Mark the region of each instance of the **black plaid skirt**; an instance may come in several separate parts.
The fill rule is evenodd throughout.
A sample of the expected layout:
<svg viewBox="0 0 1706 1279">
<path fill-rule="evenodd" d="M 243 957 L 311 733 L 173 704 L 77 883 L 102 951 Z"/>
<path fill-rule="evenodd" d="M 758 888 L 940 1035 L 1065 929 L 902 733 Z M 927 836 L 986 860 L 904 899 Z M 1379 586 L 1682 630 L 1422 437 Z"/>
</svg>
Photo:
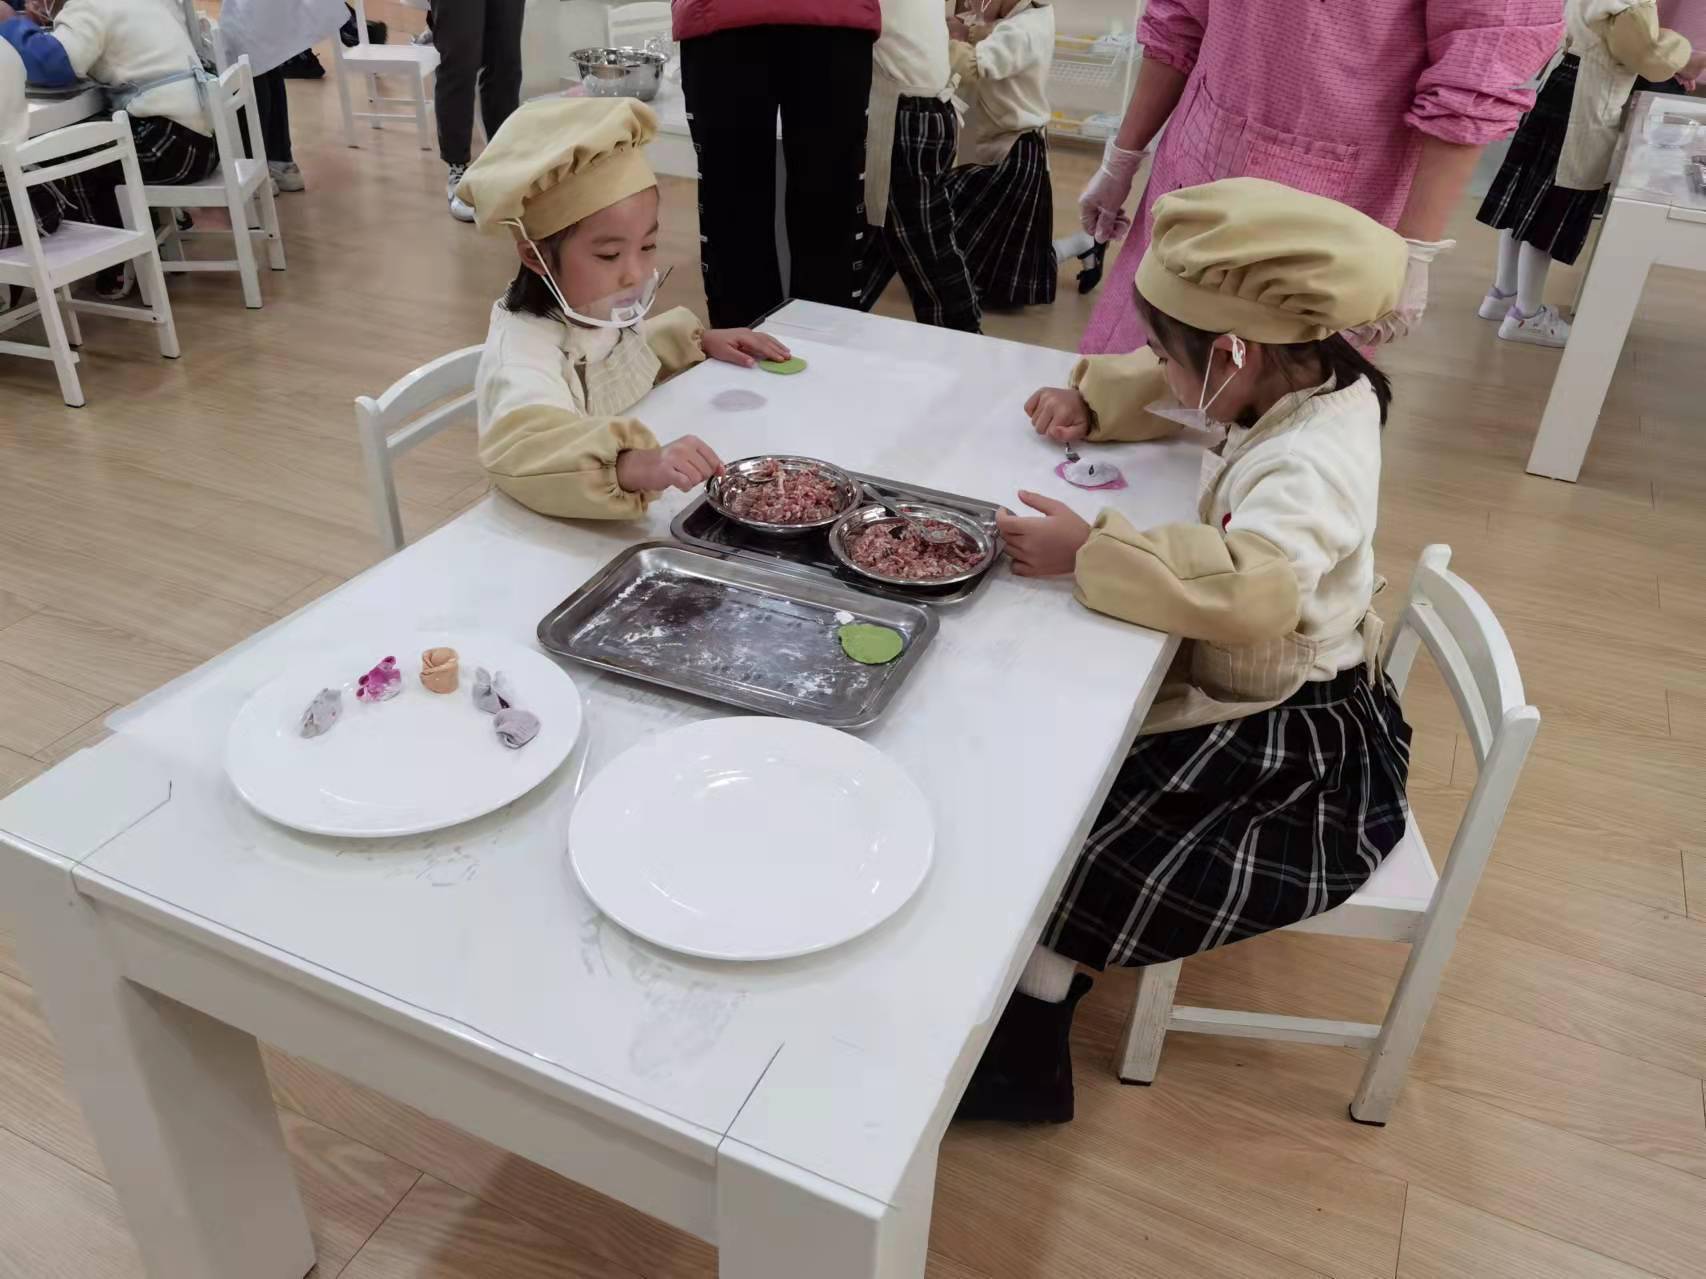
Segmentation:
<svg viewBox="0 0 1706 1279">
<path fill-rule="evenodd" d="M 1046 947 L 1096 969 L 1167 962 L 1274 930 L 1335 908 L 1364 884 L 1405 832 L 1410 731 L 1389 681 L 1370 682 L 1360 665 L 1328 681 L 1313 682 L 1276 708 L 1237 720 L 1139 738 L 1129 754 L 1041 938 Z"/>
<path fill-rule="evenodd" d="M 75 208 L 72 202 L 64 193 L 59 184 L 52 182 L 29 188 L 29 202 L 39 235 L 47 235 L 57 230 L 65 218 L 74 216 Z M 18 247 L 21 242 L 21 231 L 11 196 L 4 179 L 0 177 L 0 250 Z"/>
<path fill-rule="evenodd" d="M 140 173 L 146 185 L 178 185 L 198 183 L 218 172 L 220 163 L 215 139 L 164 117 L 131 117 L 131 125 Z M 78 175 L 78 190 L 66 193 L 79 205 L 86 221 L 108 226 L 123 225 L 115 190 L 124 182 L 122 167 L 115 162 Z"/>
<path fill-rule="evenodd" d="M 1573 264 L 1584 245 L 1602 195 L 1600 191 L 1582 191 L 1553 185 L 1569 119 L 1579 60 L 1574 54 L 1565 56 L 1547 77 L 1532 108 L 1523 118 L 1504 161 L 1476 216 L 1479 221 L 1496 229 L 1510 231 L 1516 239 L 1545 250 L 1555 262 Z"/>
<path fill-rule="evenodd" d="M 1053 248 L 1053 198 L 1046 139 L 1040 129 L 1019 136 L 1000 165 L 965 165 L 951 171 L 948 190 L 954 209 L 959 237 L 980 301 L 988 307 L 1013 307 L 1054 302 L 1059 268 Z"/>
</svg>

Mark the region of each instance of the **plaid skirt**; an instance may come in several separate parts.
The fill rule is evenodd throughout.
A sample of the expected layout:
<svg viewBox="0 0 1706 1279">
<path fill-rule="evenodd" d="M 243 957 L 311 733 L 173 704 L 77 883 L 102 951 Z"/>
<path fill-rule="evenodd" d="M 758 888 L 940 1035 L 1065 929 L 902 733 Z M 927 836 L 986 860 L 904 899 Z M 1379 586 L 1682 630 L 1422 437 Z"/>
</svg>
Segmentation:
<svg viewBox="0 0 1706 1279">
<path fill-rule="evenodd" d="M 957 223 L 958 235 L 980 300 L 984 306 L 1003 308 L 1054 302 L 1059 268 L 1053 246 L 1053 196 L 1046 139 L 1040 129 L 1019 136 L 1000 165 L 965 165 L 951 171 L 948 188 Z"/>
<path fill-rule="evenodd" d="M 50 182 L 42 185 L 29 188 L 29 202 L 39 235 L 47 235 L 57 230 L 64 219 L 75 215 L 75 206 L 62 190 L 60 184 Z M 21 242 L 21 232 L 10 192 L 3 178 L 0 178 L 0 250 L 18 247 Z"/>
<path fill-rule="evenodd" d="M 1310 683 L 1279 707 L 1240 719 L 1137 739 L 1043 933 L 1043 945 L 1096 969 L 1167 962 L 1271 931 L 1333 909 L 1363 885 L 1403 835 L 1409 815 L 1405 796 L 1411 733 L 1389 681 L 1371 683 L 1360 665 L 1328 681 Z"/>
<path fill-rule="evenodd" d="M 1518 240 L 1545 250 L 1553 260 L 1566 265 L 1575 261 L 1584 245 L 1602 195 L 1600 191 L 1582 191 L 1553 185 L 1565 138 L 1580 59 L 1574 54 L 1565 56 L 1547 77 L 1532 108 L 1523 118 L 1504 161 L 1476 216 L 1479 221 L 1495 229 L 1510 232 Z"/>
<path fill-rule="evenodd" d="M 146 185 L 184 185 L 204 181 L 220 169 L 216 140 L 164 117 L 131 117 L 131 125 L 140 173 Z M 78 189 L 67 193 L 79 205 L 86 220 L 99 225 L 123 226 L 115 190 L 125 182 L 121 165 L 114 163 L 77 175 Z"/>
</svg>

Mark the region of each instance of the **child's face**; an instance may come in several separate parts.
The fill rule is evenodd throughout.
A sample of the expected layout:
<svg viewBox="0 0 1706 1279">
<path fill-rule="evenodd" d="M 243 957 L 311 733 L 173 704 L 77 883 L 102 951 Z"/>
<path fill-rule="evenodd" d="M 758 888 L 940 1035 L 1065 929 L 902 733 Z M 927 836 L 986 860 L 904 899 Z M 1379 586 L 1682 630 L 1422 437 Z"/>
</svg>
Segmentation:
<svg viewBox="0 0 1706 1279">
<path fill-rule="evenodd" d="M 1173 358 L 1152 334 L 1147 344 L 1161 365 L 1169 390 L 1182 405 L 1193 409 L 1206 402 L 1211 418 L 1218 421 L 1237 421 L 1251 405 L 1258 378 L 1257 368 L 1261 361 L 1260 348 L 1255 344 L 1246 342 L 1244 367 L 1240 368 L 1232 361 L 1230 337 L 1219 338 L 1209 352 L 1209 369 L 1193 368 L 1187 361 Z"/>
<path fill-rule="evenodd" d="M 581 220 L 558 245 L 554 277 L 569 307 L 589 315 L 597 303 L 615 298 L 630 299 L 656 271 L 659 193 L 655 186 L 628 197 Z"/>
</svg>

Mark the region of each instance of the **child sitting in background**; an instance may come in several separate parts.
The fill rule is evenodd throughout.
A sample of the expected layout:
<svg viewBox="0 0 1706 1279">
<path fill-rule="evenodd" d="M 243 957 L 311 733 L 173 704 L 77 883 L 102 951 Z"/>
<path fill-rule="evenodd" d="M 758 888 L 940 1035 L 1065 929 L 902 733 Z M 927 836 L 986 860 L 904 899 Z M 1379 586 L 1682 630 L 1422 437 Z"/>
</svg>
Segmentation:
<svg viewBox="0 0 1706 1279">
<path fill-rule="evenodd" d="M 1137 302 L 1150 337 L 1148 353 L 1080 359 L 1069 387 L 1040 390 L 1028 404 L 1034 427 L 1057 441 L 1152 438 L 1161 424 L 1214 418 L 1225 428 L 1224 442 L 1205 455 L 1197 521 L 1140 531 L 1112 510 L 1090 525 L 1061 503 L 1029 493 L 1019 497 L 1044 518 L 998 517 L 1016 572 L 1027 577 L 1075 573 L 1080 604 L 1185 639 L 962 1101 L 959 1117 L 1064 1122 L 1074 1111 L 1068 1036 L 1074 1005 L 1092 983 L 1074 968 L 1160 964 L 1273 930 L 1334 908 L 1364 884 L 1404 833 L 1410 731 L 1378 661 L 1380 622 L 1372 610 L 1382 427 L 1390 399 L 1389 381 L 1341 335 L 1392 310 L 1407 270 L 1404 240 L 1349 206 L 1257 178 L 1232 178 L 1167 194 L 1154 204 L 1152 239 L 1136 276 Z"/>
<path fill-rule="evenodd" d="M 19 56 L 10 44 L 0 41 L 0 143 L 18 145 L 28 140 L 28 111 L 25 68 Z M 45 235 L 57 230 L 69 207 L 69 202 L 54 183 L 29 188 L 28 208 L 32 214 L 39 234 Z M 0 173 L 0 250 L 16 247 L 21 243 L 20 225 L 4 176 Z M 11 286 L 0 284 L 0 311 L 10 306 Z"/>
<path fill-rule="evenodd" d="M 1045 86 L 1053 56 L 1055 33 L 1054 7 L 1036 0 L 982 0 L 982 8 L 950 21 L 950 66 L 958 77 L 958 94 L 969 103 L 961 134 L 956 167 L 947 182 L 959 238 L 981 303 L 986 307 L 1007 308 L 1054 301 L 1059 261 L 1053 237 L 1053 196 L 1045 128 L 1051 116 Z M 1080 234 L 1062 248 L 1073 256 L 1085 255 L 1095 248 L 1089 236 Z"/>
<path fill-rule="evenodd" d="M 508 117 L 457 188 L 483 230 L 509 230 L 522 265 L 503 299 L 494 306 L 476 382 L 480 462 L 498 488 L 539 513 L 563 517 L 621 518 L 641 515 L 652 497 L 666 488 L 691 489 L 722 470 L 711 447 L 691 435 L 663 446 L 629 410 L 658 382 L 709 357 L 751 368 L 757 359 L 786 360 L 790 352 L 775 338 L 743 329 L 705 330 L 686 307 L 646 319 L 661 280 L 656 267 L 659 191 L 642 148 L 656 135 L 656 119 L 648 108 L 633 99 L 553 98 L 528 103 Z"/>
</svg>

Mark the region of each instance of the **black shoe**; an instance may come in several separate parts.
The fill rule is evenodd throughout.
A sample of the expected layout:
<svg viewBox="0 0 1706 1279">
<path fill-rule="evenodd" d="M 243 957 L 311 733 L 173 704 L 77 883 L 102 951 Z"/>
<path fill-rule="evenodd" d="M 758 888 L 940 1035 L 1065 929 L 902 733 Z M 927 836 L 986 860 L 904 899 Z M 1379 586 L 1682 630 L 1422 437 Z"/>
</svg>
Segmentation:
<svg viewBox="0 0 1706 1279">
<path fill-rule="evenodd" d="M 340 29 L 340 37 L 345 47 L 354 48 L 361 42 L 356 24 L 356 16 L 354 8 L 346 3 L 347 19 Z M 388 25 L 381 21 L 370 20 L 366 23 L 369 44 L 385 44 L 388 37 Z"/>
<path fill-rule="evenodd" d="M 1106 242 L 1096 243 L 1090 250 L 1078 256 L 1082 265 L 1077 278 L 1077 290 L 1082 295 L 1087 294 L 1099 284 L 1103 274 L 1105 255 L 1108 247 Z"/>
<path fill-rule="evenodd" d="M 1075 974 L 1066 1000 L 1051 1004 L 1016 991 L 1003 1013 L 957 1109 L 955 1120 L 996 1120 L 1021 1123 L 1067 1123 L 1074 1117 L 1074 1096 L 1069 1036 L 1076 1005 L 1094 984 L 1088 974 Z"/>
<path fill-rule="evenodd" d="M 290 58 L 280 65 L 279 70 L 284 78 L 321 79 L 325 77 L 326 72 L 313 49 L 308 49 Z"/>
</svg>

